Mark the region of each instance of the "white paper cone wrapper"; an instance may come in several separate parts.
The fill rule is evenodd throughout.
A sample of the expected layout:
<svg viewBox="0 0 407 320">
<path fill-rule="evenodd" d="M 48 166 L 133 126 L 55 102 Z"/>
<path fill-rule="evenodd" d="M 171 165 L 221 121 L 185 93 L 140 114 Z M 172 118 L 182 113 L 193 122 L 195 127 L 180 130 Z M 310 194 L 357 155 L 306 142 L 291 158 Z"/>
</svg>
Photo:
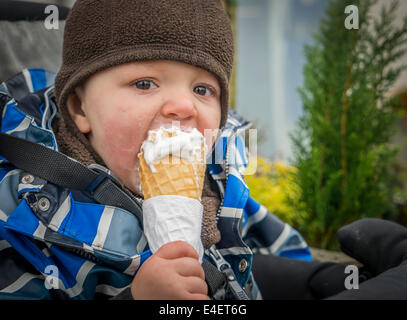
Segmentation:
<svg viewBox="0 0 407 320">
<path fill-rule="evenodd" d="M 201 264 L 204 251 L 201 239 L 201 230 L 203 211 L 203 206 L 198 200 L 182 196 L 170 195 L 163 195 L 147 199 L 143 203 L 143 222 L 144 232 L 151 250 L 153 254 L 163 245 L 170 242 L 180 240 L 187 242 L 197 251 L 199 258 Z"/>
</svg>

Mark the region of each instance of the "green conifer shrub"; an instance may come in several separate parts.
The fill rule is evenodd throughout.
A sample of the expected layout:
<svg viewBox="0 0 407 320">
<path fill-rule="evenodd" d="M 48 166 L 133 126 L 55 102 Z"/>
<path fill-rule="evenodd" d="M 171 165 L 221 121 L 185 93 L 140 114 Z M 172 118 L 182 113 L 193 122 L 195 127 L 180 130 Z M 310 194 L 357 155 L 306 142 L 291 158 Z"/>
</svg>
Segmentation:
<svg viewBox="0 0 407 320">
<path fill-rule="evenodd" d="M 398 115 L 394 107 L 395 101 L 385 95 L 397 79 L 405 66 L 394 67 L 394 63 L 405 57 L 407 38 L 407 16 L 402 26 L 396 26 L 394 22 L 399 3 L 393 0 L 389 6 L 383 7 L 379 18 L 372 17 L 371 10 L 376 0 L 331 0 L 327 7 L 326 13 L 314 38 L 314 44 L 305 47 L 306 63 L 304 70 L 304 84 L 300 91 L 303 104 L 303 114 L 291 136 L 293 144 L 293 164 L 297 169 L 294 179 L 300 189 L 300 211 L 306 210 L 306 220 L 300 229 L 310 245 L 325 248 L 337 249 L 336 232 L 341 226 L 364 217 L 383 217 L 384 213 L 389 217 L 394 210 L 392 198 L 400 185 L 397 173 L 392 170 L 397 149 L 389 143 L 395 132 L 395 121 Z M 346 29 L 344 23 L 347 16 L 344 9 L 349 5 L 356 5 L 359 10 L 359 29 Z"/>
</svg>

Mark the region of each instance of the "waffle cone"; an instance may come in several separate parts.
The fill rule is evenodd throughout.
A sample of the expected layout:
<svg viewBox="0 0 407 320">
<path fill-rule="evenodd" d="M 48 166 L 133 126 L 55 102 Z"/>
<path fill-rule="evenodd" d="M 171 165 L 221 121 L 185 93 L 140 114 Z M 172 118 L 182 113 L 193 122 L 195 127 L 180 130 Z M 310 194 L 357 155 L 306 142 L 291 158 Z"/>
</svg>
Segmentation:
<svg viewBox="0 0 407 320">
<path fill-rule="evenodd" d="M 170 156 L 164 160 L 154 164 L 155 172 L 153 172 L 145 160 L 142 153 L 139 157 L 140 160 L 139 173 L 142 191 L 145 199 L 146 200 L 153 197 L 163 195 L 175 195 L 188 197 L 201 201 L 202 191 L 206 166 L 199 158 L 201 157 L 196 157 L 193 162 L 177 157 Z"/>
</svg>

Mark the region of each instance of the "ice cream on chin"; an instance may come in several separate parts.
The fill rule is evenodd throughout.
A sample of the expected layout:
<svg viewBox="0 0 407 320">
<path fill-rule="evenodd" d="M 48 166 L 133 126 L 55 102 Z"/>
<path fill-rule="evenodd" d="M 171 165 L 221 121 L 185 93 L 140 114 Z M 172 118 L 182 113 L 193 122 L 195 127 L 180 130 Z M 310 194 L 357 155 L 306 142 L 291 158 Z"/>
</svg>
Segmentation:
<svg viewBox="0 0 407 320">
<path fill-rule="evenodd" d="M 169 242 L 180 240 L 188 243 L 197 251 L 200 263 L 204 253 L 201 237 L 201 232 L 203 209 L 201 198 L 206 166 L 205 161 L 205 139 L 197 129 L 183 129 L 179 127 L 161 127 L 158 129 L 149 131 L 147 139 L 143 143 L 138 157 L 140 161 L 139 172 L 141 187 L 144 198 L 143 207 L 143 227 L 150 249 L 154 253 L 163 245 Z"/>
<path fill-rule="evenodd" d="M 202 192 L 205 169 L 205 141 L 203 136 L 197 129 L 193 128 L 182 129 L 179 127 L 161 127 L 157 129 L 149 131 L 147 139 L 143 143 L 139 155 L 140 164 L 139 171 L 140 181 L 144 199 L 148 199 L 160 195 L 178 195 L 192 198 L 200 201 Z"/>
</svg>

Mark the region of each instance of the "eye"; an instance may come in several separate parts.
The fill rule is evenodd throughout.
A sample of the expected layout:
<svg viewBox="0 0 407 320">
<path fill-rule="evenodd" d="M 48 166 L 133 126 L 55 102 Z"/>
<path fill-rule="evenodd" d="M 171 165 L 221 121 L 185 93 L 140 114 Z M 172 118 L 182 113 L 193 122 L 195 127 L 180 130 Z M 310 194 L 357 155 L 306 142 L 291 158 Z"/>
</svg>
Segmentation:
<svg viewBox="0 0 407 320">
<path fill-rule="evenodd" d="M 201 85 L 197 86 L 196 86 L 193 91 L 197 94 L 199 95 L 206 96 L 214 95 L 215 94 L 215 90 L 210 87 L 205 86 Z"/>
<path fill-rule="evenodd" d="M 133 85 L 137 88 L 141 90 L 147 90 L 157 88 L 153 81 L 146 79 L 142 79 L 144 80 L 135 81 Z"/>
</svg>

